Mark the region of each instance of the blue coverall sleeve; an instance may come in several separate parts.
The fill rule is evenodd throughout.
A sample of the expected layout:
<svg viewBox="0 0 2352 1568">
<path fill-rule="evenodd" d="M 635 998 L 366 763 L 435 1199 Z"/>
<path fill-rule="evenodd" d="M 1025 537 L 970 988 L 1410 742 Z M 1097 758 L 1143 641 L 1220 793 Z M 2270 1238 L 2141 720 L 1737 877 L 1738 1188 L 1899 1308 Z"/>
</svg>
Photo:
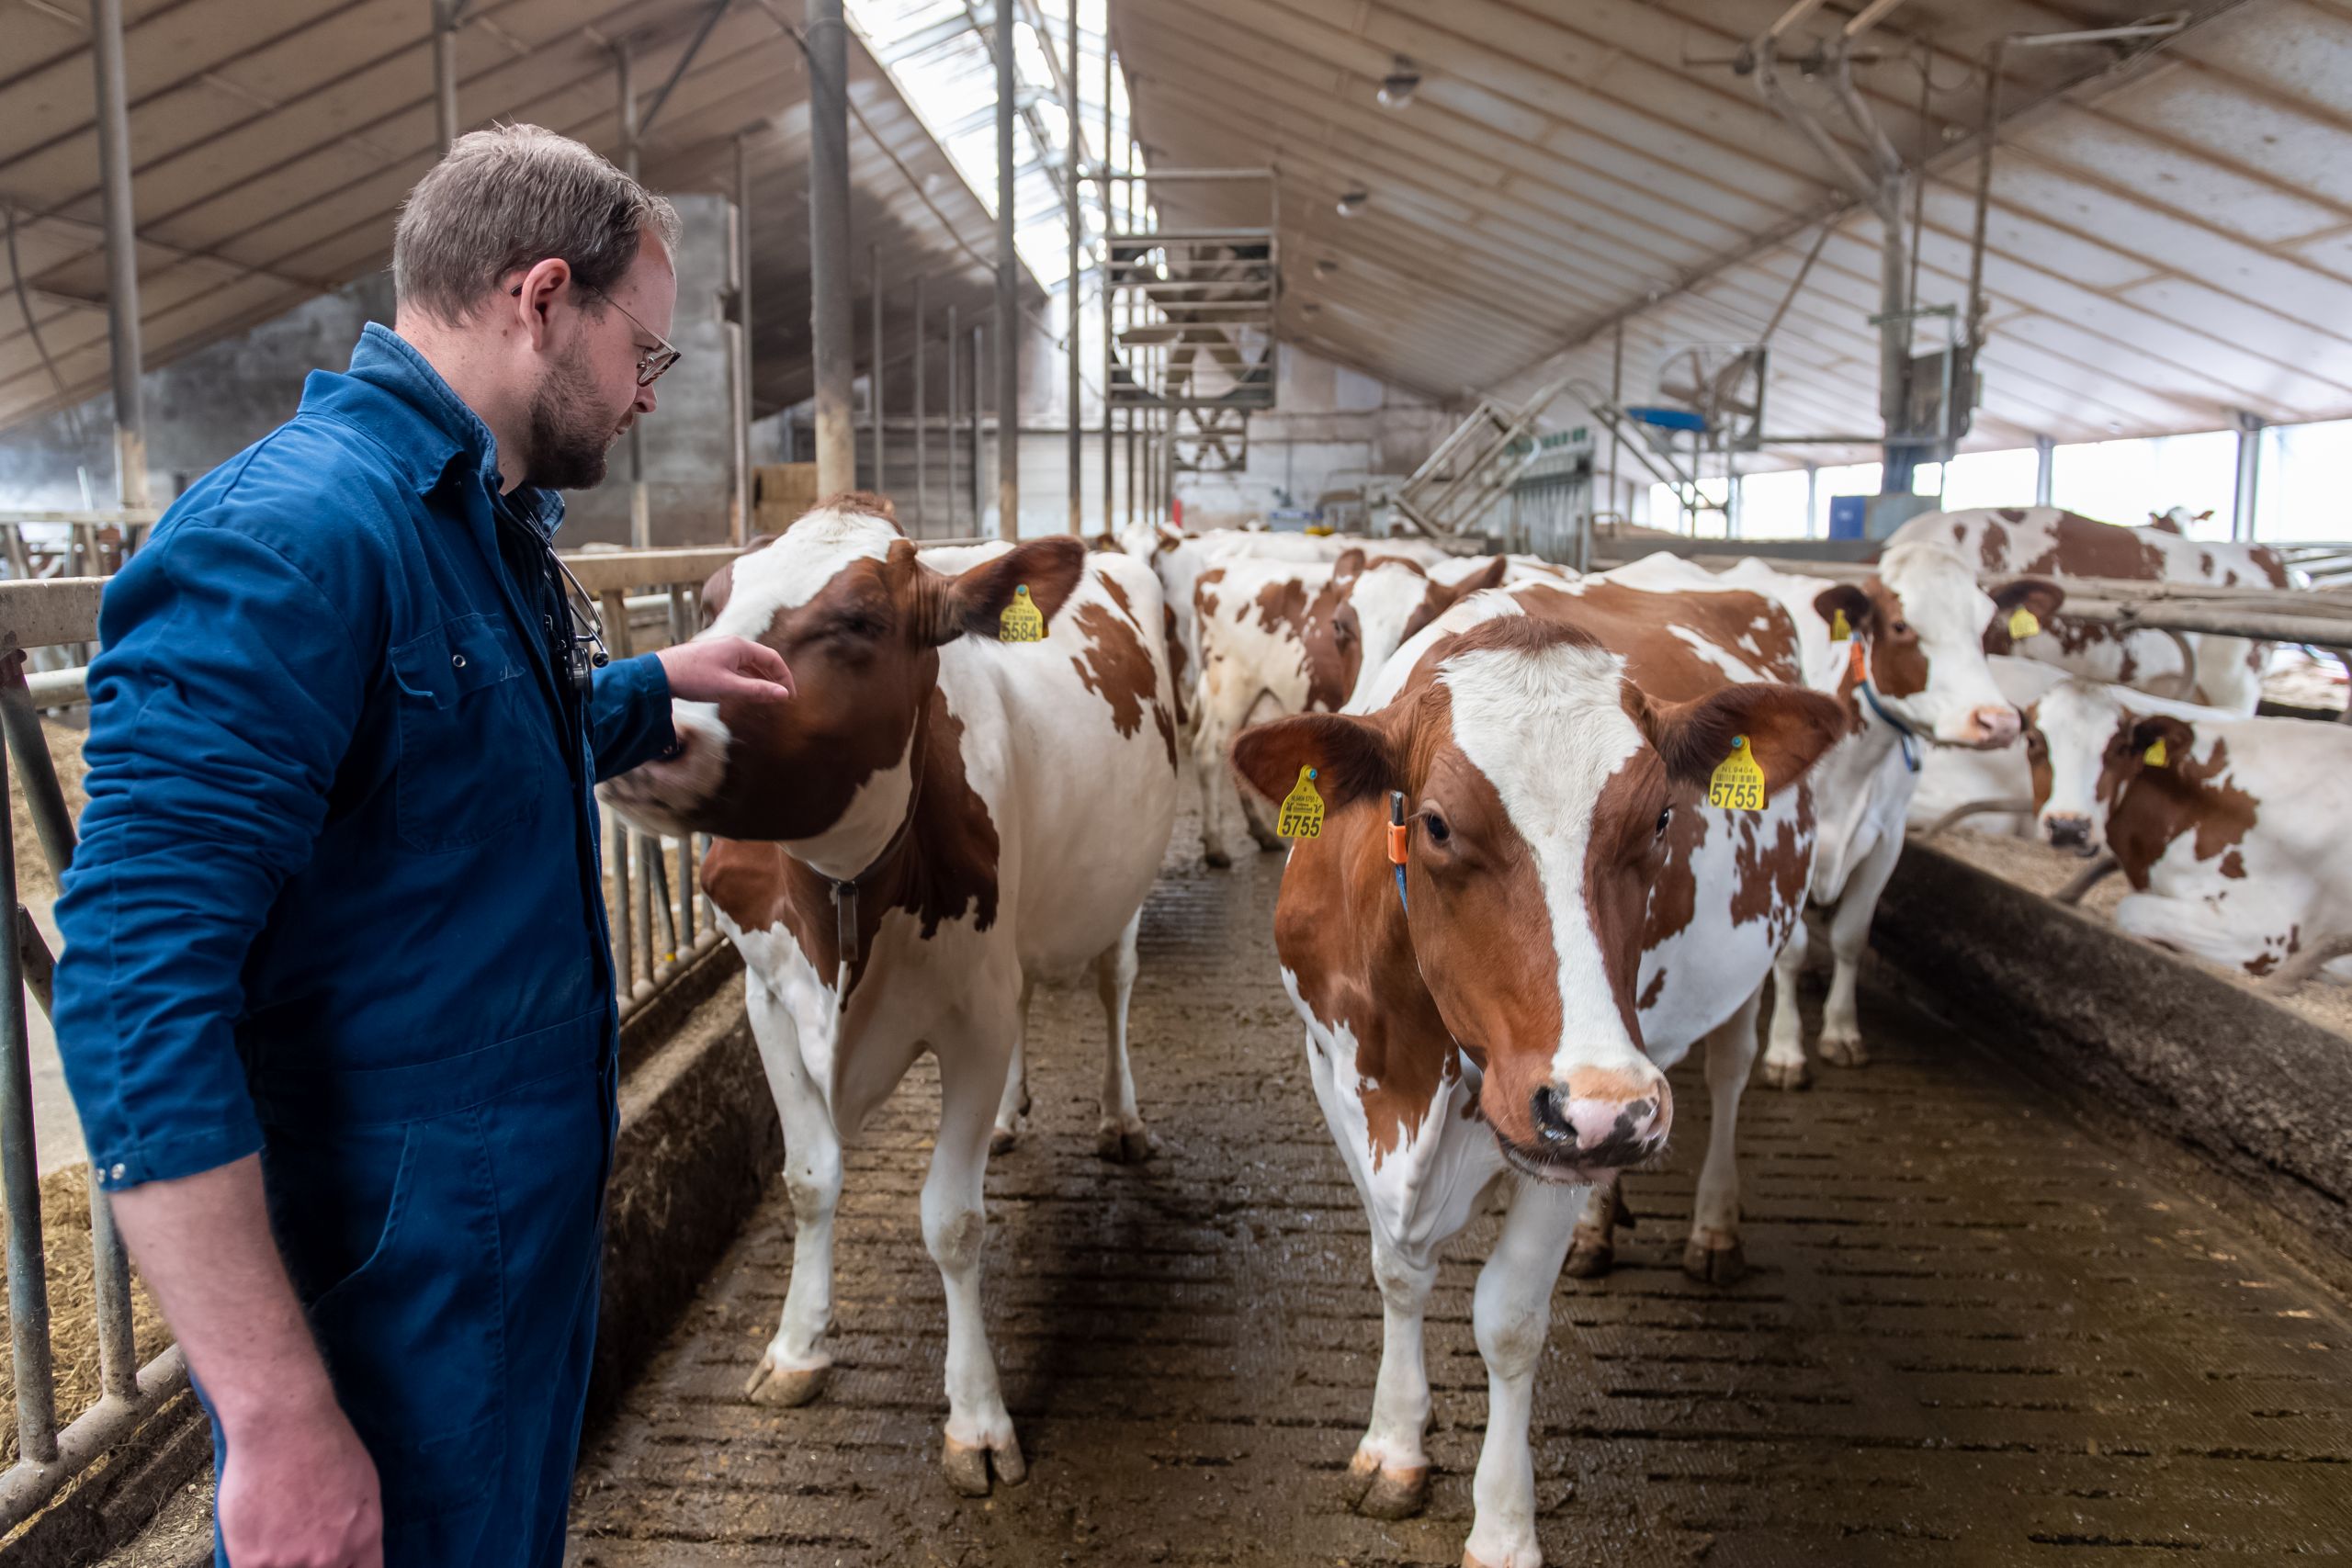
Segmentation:
<svg viewBox="0 0 2352 1568">
<path fill-rule="evenodd" d="M 107 589 L 101 620 L 106 649 L 93 664 L 83 833 L 56 912 L 66 944 L 55 984 L 57 1039 L 97 1179 L 108 1189 L 194 1175 L 260 1149 L 261 1134 L 232 1037 L 248 951 L 286 878 L 307 864 L 328 810 L 328 793 L 363 711 L 369 671 L 344 610 L 301 569 L 252 532 L 198 516 L 184 520 L 132 558 Z"/>
<path fill-rule="evenodd" d="M 657 657 L 650 654 L 616 661 L 594 672 L 590 717 L 595 778 L 600 784 L 671 750 L 676 745 L 668 679 Z"/>
</svg>

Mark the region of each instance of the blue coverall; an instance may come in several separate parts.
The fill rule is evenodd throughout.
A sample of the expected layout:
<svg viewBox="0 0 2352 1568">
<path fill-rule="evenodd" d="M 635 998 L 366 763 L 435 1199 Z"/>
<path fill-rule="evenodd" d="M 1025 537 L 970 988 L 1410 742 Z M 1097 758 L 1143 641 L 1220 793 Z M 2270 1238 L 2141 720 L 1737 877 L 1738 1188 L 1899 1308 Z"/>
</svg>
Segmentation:
<svg viewBox="0 0 2352 1568">
<path fill-rule="evenodd" d="M 616 1123 L 616 1021 L 591 786 L 673 746 L 667 681 L 652 657 L 613 662 L 581 701 L 560 660 L 571 626 L 544 559 L 562 503 L 528 486 L 501 497 L 492 434 L 413 348 L 371 323 L 345 374 L 312 373 L 294 420 L 210 473 L 178 501 L 105 592 L 86 749 L 88 805 L 57 915 L 67 945 L 55 983 L 57 1036 L 98 1180 L 110 1189 L 188 1176 L 259 1151 L 272 1225 L 344 1408 L 374 1458 L 382 1483 L 388 1565 L 558 1565 L 595 1324 L 602 1199 Z"/>
</svg>

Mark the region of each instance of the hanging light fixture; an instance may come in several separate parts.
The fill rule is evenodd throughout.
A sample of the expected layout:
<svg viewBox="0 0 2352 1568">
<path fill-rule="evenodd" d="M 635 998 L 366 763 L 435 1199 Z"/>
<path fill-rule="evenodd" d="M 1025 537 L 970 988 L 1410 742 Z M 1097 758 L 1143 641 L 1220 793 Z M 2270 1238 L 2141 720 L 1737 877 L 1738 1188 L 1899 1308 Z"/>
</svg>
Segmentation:
<svg viewBox="0 0 2352 1568">
<path fill-rule="evenodd" d="M 1399 55 L 1395 58 L 1394 69 L 1383 78 L 1376 99 L 1384 107 L 1400 109 L 1411 102 L 1422 79 L 1421 74 L 1406 57 Z"/>
<path fill-rule="evenodd" d="M 1343 218 L 1351 218 L 1356 215 L 1369 199 L 1369 193 L 1361 187 L 1351 187 L 1340 196 L 1336 205 L 1337 213 Z"/>
</svg>

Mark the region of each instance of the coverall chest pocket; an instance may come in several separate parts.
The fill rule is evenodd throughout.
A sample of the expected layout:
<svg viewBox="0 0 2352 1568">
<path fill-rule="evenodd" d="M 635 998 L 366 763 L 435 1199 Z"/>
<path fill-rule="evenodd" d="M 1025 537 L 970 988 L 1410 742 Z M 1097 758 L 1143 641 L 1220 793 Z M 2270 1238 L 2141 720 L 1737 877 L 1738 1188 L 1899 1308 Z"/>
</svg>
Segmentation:
<svg viewBox="0 0 2352 1568">
<path fill-rule="evenodd" d="M 540 810 L 548 723 L 525 657 L 501 617 L 479 613 L 452 620 L 392 649 L 391 667 L 397 689 L 399 751 L 396 784 L 398 834 L 408 848 L 430 853 L 483 843 Z"/>
<path fill-rule="evenodd" d="M 494 1180 L 481 1111 L 469 1110 L 394 1127 L 368 1129 L 330 1156 L 335 1179 L 360 1191 L 387 1195 L 381 1228 L 366 1258 L 309 1303 L 307 1310 L 341 1404 L 378 1465 L 387 1520 L 407 1523 L 445 1517 L 482 1502 L 500 1475 L 504 1461 L 506 1352 L 502 1280 L 504 1263 Z M 376 1167 L 367 1173 L 349 1168 L 356 1159 Z M 288 1236 L 288 1251 L 301 1250 L 301 1238 Z"/>
</svg>

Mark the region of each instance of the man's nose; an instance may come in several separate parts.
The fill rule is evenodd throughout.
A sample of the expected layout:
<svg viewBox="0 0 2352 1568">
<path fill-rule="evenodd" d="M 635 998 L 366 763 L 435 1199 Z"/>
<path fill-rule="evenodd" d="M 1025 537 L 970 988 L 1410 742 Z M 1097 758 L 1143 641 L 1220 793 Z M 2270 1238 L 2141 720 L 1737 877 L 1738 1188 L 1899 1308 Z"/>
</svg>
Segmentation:
<svg viewBox="0 0 2352 1568">
<path fill-rule="evenodd" d="M 1566 1083 L 1546 1083 L 1533 1090 L 1531 1106 L 1535 1131 L 1552 1155 L 1592 1166 L 1627 1166 L 1647 1158 L 1663 1145 L 1672 1122 L 1672 1095 L 1663 1077 L 1653 1070 L 1640 1076 L 1619 1072 L 1577 1071 Z"/>
<path fill-rule="evenodd" d="M 650 384 L 639 387 L 633 405 L 635 411 L 639 415 L 649 414 L 655 410 L 657 398 L 654 389 Z"/>
</svg>

